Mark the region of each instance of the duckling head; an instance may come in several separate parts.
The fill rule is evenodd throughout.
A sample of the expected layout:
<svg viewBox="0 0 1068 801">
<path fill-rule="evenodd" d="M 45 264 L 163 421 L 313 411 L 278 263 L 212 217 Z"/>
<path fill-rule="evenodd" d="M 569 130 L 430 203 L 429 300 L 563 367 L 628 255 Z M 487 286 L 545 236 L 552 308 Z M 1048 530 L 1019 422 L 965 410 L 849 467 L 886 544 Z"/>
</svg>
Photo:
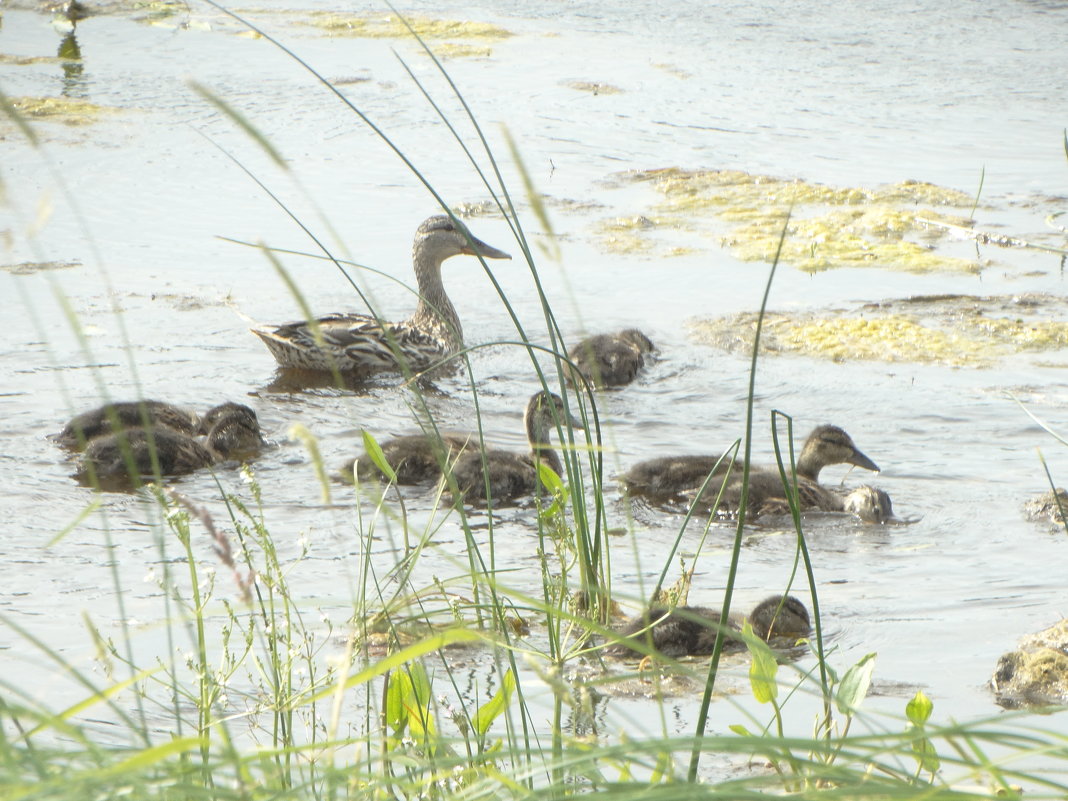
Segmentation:
<svg viewBox="0 0 1068 801">
<path fill-rule="evenodd" d="M 878 465 L 859 450 L 849 435 L 839 427 L 831 425 L 822 425 L 813 430 L 807 439 L 797 462 L 797 470 L 798 474 L 816 481 L 819 473 L 824 467 L 835 464 L 849 464 L 877 472 L 881 471 Z"/>
</svg>

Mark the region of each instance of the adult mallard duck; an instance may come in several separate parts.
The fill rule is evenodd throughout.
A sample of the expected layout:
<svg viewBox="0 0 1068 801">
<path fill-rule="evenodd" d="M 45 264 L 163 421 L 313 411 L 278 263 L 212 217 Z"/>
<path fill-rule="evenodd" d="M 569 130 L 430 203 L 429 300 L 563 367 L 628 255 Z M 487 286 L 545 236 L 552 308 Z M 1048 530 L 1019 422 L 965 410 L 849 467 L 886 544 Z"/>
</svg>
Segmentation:
<svg viewBox="0 0 1068 801">
<path fill-rule="evenodd" d="M 480 450 L 476 447 L 463 451 L 453 464 L 450 472 L 464 500 L 470 503 L 486 503 L 487 497 L 497 506 L 522 496 L 535 493 L 540 485 L 536 466 L 540 461 L 559 475 L 563 470 L 559 457 L 550 445 L 551 435 L 558 425 L 568 425 L 584 431 L 583 423 L 566 412 L 561 397 L 546 390 L 533 394 L 528 403 L 524 415 L 524 424 L 530 451 L 527 455 L 499 449 Z"/>
<path fill-rule="evenodd" d="M 465 254 L 490 259 L 511 259 L 510 255 L 494 248 L 472 236 L 463 224 L 445 215 L 436 215 L 424 221 L 416 232 L 413 249 L 413 262 L 419 294 L 417 309 L 406 321 L 395 323 L 383 321 L 371 315 L 339 313 L 319 318 L 311 325 L 306 321 L 292 322 L 273 329 L 253 328 L 253 332 L 262 339 L 282 367 L 358 374 L 398 370 L 422 371 L 463 347 L 462 328 L 455 309 L 445 292 L 441 276 L 441 264 L 450 257 Z"/>
<path fill-rule="evenodd" d="M 712 654 L 721 619 L 720 611 L 711 608 L 682 606 L 672 609 L 656 606 L 631 619 L 620 631 L 621 639 L 607 646 L 605 650 L 608 655 L 619 656 L 641 655 L 651 649 L 671 658 Z M 810 631 L 809 615 L 803 603 L 792 596 L 775 595 L 762 600 L 748 616 L 754 634 L 767 642 L 774 637 L 805 637 Z M 729 619 L 724 649 L 737 650 L 744 647 L 744 641 L 736 634 L 742 630 L 742 620 Z"/>
<path fill-rule="evenodd" d="M 574 365 L 574 370 L 597 388 L 620 386 L 630 383 L 644 364 L 644 357 L 655 349 L 650 339 L 637 329 L 627 329 L 616 333 L 591 336 L 579 342 L 568 351 L 568 357 Z M 565 374 L 570 383 L 581 383 L 571 371 L 567 370 Z"/>
<path fill-rule="evenodd" d="M 622 481 L 629 494 L 644 496 L 654 501 L 696 501 L 701 505 L 710 506 L 719 492 L 720 484 L 713 479 L 700 499 L 697 495 L 706 478 L 714 470 L 719 456 L 688 456 L 663 457 L 638 463 L 623 476 Z M 878 472 L 878 466 L 858 449 L 849 435 L 841 428 L 831 425 L 822 425 L 813 430 L 807 438 L 796 463 L 796 470 L 799 500 L 801 508 L 817 508 L 829 511 L 843 511 L 842 497 L 819 485 L 817 476 L 825 466 L 842 463 L 850 464 Z M 748 511 L 753 514 L 783 510 L 779 502 L 785 502 L 785 492 L 777 467 L 752 468 L 749 478 Z M 736 461 L 720 507 L 729 511 L 735 511 L 740 503 L 742 468 Z M 728 463 L 725 459 L 716 472 L 717 476 L 726 473 Z"/>
<path fill-rule="evenodd" d="M 174 431 L 190 435 L 197 433 L 201 426 L 201 421 L 195 413 L 164 402 L 153 400 L 141 400 L 110 403 L 75 416 L 54 439 L 62 446 L 71 450 L 83 450 L 90 441 L 100 436 L 112 433 L 116 426 L 121 429 L 146 426 L 164 427 Z"/>
</svg>

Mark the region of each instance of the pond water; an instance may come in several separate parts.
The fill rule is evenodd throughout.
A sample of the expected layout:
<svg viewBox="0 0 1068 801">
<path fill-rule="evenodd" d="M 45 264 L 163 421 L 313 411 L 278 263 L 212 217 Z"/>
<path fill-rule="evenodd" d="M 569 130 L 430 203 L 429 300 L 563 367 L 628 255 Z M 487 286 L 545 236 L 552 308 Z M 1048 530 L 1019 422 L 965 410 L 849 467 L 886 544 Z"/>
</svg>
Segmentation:
<svg viewBox="0 0 1068 801">
<path fill-rule="evenodd" d="M 80 666 L 91 665 L 94 649 L 81 615 L 114 636 L 120 616 L 135 622 L 147 653 L 159 647 L 160 589 L 148 576 L 164 562 L 153 529 L 158 513 L 136 495 L 107 494 L 101 508 L 53 543 L 93 498 L 46 435 L 103 398 L 155 397 L 203 409 L 225 399 L 244 399 L 258 412 L 273 445 L 255 465 L 267 518 L 300 603 L 344 621 L 359 570 L 353 496 L 337 486 L 325 503 L 306 449 L 287 432 L 298 421 L 315 434 L 328 466 L 358 454 L 361 428 L 381 438 L 413 430 L 409 393 L 386 381 L 358 391 L 273 392 L 274 362 L 247 324 L 297 319 L 300 308 L 255 243 L 313 253 L 315 245 L 245 172 L 246 167 L 339 254 L 410 283 L 411 233 L 438 206 L 417 178 L 358 117 L 281 50 L 204 5 L 172 15 L 142 18 L 113 6 L 79 24 L 73 36 L 81 61 L 54 58 L 73 43 L 32 7 L 7 6 L 0 30 L 0 87 L 9 98 L 57 96 L 99 104 L 86 118 L 32 118 L 37 148 L 4 119 L 3 207 L 3 414 L 0 611 Z M 749 357 L 695 339 L 691 323 L 758 309 L 769 265 L 739 260 L 719 242 L 731 226 L 711 213 L 694 212 L 684 225 L 660 224 L 662 198 L 650 183 L 620 177 L 630 171 L 731 169 L 824 185 L 870 189 L 911 179 L 974 194 L 983 182 L 976 227 L 1063 249 L 1044 219 L 1066 208 L 1063 100 L 1067 95 L 1068 4 L 1001 1 L 939 9 L 928 4 L 708 3 L 440 3 L 408 9 L 415 15 L 489 22 L 514 34 L 506 38 L 467 37 L 444 63 L 482 127 L 532 240 L 541 280 L 566 337 L 638 325 L 658 344 L 659 358 L 632 386 L 600 397 L 610 475 L 649 455 L 718 452 L 743 433 Z M 1021 408 L 1065 431 L 1068 353 L 1053 348 L 958 364 L 769 355 L 758 366 L 755 454 L 769 459 L 768 415 L 775 408 L 793 415 L 800 435 L 822 421 L 840 424 L 883 469 L 877 480 L 912 525 L 878 527 L 816 517 L 808 530 L 825 622 L 840 668 L 875 650 L 881 708 L 899 712 L 918 686 L 932 696 L 938 720 L 997 713 L 986 683 L 1001 652 L 1065 614 L 1066 534 L 1023 519 L 1021 503 L 1047 487 L 1038 448 L 1059 481 L 1068 473 L 1068 455 Z M 469 221 L 474 234 L 517 258 L 490 266 L 526 332 L 548 343 L 531 273 L 471 165 L 404 69 L 409 67 L 486 165 L 470 125 L 432 63 L 410 39 L 333 35 L 307 22 L 328 4 L 297 0 L 283 13 L 246 4 L 245 16 L 290 46 L 384 131 L 451 205 L 479 209 Z M 1063 262 L 1055 253 L 941 238 L 934 249 L 976 263 L 974 271 L 909 272 L 876 266 L 809 273 L 781 264 L 771 290 L 769 309 L 820 314 L 916 295 L 948 293 L 989 297 L 1064 293 Z M 475 351 L 471 363 L 489 439 L 522 448 L 519 415 L 537 382 L 525 351 L 501 345 Z M 642 507 L 613 555 L 613 589 L 622 598 L 641 598 L 655 581 L 682 518 Z M 448 262 L 444 277 L 471 344 L 515 340 L 516 332 L 479 263 L 461 258 Z M 745 539 L 736 603 L 744 608 L 785 585 L 793 562 L 791 531 L 766 524 Z M 6 681 L 39 686 L 40 697 L 80 697 L 16 632 L 0 628 L 0 661 Z M 330 262 L 284 255 L 282 260 L 317 313 L 360 308 L 355 294 Z M 497 564 L 515 568 L 519 588 L 537 595 L 536 535 L 530 512 L 509 512 L 495 526 Z M 721 527 L 697 562 L 690 602 L 718 607 L 727 572 L 730 528 Z M 465 570 L 463 538 L 454 520 L 445 520 L 420 565 L 421 585 Z M 473 412 L 465 378 L 443 380 L 430 402 L 442 428 L 468 430 Z M 561 254 L 551 259 L 506 143 L 506 128 L 546 203 Z M 354 273 L 387 317 L 403 317 L 414 304 L 410 291 L 373 273 Z M 286 171 L 190 86 L 197 81 L 243 114 L 286 159 Z M 224 517 L 214 478 L 199 474 L 175 483 L 180 492 Z M 607 224 L 652 220 L 642 248 L 619 248 L 605 234 Z M 395 537 L 384 535 L 373 547 L 375 567 L 384 573 L 397 558 Z M 676 730 L 693 730 L 695 695 L 672 700 Z M 409 492 L 409 511 L 417 521 L 436 519 L 432 497 Z M 604 715 L 634 720 L 643 701 L 614 698 Z M 611 525 L 628 526 L 627 508 L 610 486 Z M 237 471 L 220 472 L 223 488 L 246 493 Z M 68 317 L 77 317 L 91 354 L 84 351 Z M 683 537 L 684 554 L 696 548 L 697 528 Z"/>
</svg>

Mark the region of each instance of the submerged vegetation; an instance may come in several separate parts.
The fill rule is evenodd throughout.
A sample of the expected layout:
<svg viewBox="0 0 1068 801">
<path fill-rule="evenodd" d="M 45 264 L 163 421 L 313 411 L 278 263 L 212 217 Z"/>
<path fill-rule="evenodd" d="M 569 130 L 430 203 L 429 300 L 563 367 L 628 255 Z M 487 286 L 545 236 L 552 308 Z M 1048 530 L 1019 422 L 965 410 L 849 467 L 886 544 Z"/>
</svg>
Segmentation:
<svg viewBox="0 0 1068 801">
<path fill-rule="evenodd" d="M 275 531 L 254 469 L 242 467 L 242 487 L 195 499 L 152 482 L 137 491 L 157 547 L 152 572 L 159 618 L 150 631 L 134 629 L 121 606 L 125 588 L 116 582 L 119 624 L 107 629 L 86 618 L 86 640 L 96 649 L 91 666 L 80 664 L 7 615 L 0 616 L 36 657 L 71 679 L 77 698 L 58 701 L 0 678 L 0 798 L 327 799 L 558 798 L 598 791 L 615 798 L 749 798 L 764 794 L 857 799 L 1019 797 L 1064 797 L 1065 738 L 1010 717 L 962 722 L 944 720 L 925 693 L 917 691 L 891 715 L 868 712 L 876 654 L 846 665 L 825 644 L 819 599 L 797 497 L 785 491 L 794 525 L 789 586 L 771 589 L 798 596 L 811 612 L 812 635 L 788 652 L 776 652 L 747 626 L 715 629 L 710 660 L 681 661 L 652 654 L 637 638 L 628 646 L 650 658 L 637 665 L 606 658 L 603 647 L 619 640 L 612 587 L 612 518 L 620 513 L 606 502 L 597 397 L 587 386 L 567 391 L 567 368 L 552 307 L 541 297 L 557 372 L 543 370 L 529 344 L 522 344 L 544 389 L 561 392 L 563 408 L 583 421 L 585 438 L 558 419 L 559 470 L 539 469 L 541 488 L 523 520 L 537 544 L 532 562 L 502 565 L 494 548 L 502 518 L 446 502 L 448 482 L 428 491 L 436 505 L 426 521 L 410 515 L 375 438 L 365 435 L 368 451 L 385 480 L 331 489 L 312 431 L 298 429 L 327 497 L 341 498 L 353 508 L 351 565 L 357 566 L 343 620 L 333 619 L 290 583 L 308 551 L 286 559 L 278 550 L 285 534 Z M 755 374 L 760 342 L 833 339 L 812 328 L 792 331 L 763 309 L 734 326 L 740 345 L 752 350 L 751 376 Z M 647 598 L 684 604 L 693 564 L 666 590 L 684 532 L 704 521 L 690 510 Z M 696 725 L 682 733 L 660 704 L 676 677 L 688 679 L 686 701 L 701 710 Z M 657 713 L 620 733 L 625 722 L 605 712 L 610 695 L 645 695 Z M 486 180 L 501 215 L 509 221 L 539 291 L 538 270 L 506 186 Z M 445 576 L 424 567 L 447 519 L 452 527 L 452 573 Z M 730 542 L 730 571 L 720 620 L 728 618 L 745 529 L 744 503 Z M 790 253 L 794 220 L 777 212 L 771 270 Z M 752 379 L 746 426 L 740 438 L 746 477 L 754 428 Z M 746 697 L 722 698 L 723 685 L 740 670 Z M 500 174 L 489 149 L 471 164 L 481 175 Z M 728 639 L 746 643 L 742 663 L 721 658 Z M 886 330 L 913 337 L 905 317 L 887 315 Z M 776 416 L 771 436 L 787 446 L 790 422 Z M 396 558 L 384 573 L 375 557 L 385 541 Z M 1011 323 L 986 320 L 993 335 L 1012 340 Z M 416 416 L 429 419 L 418 381 L 412 383 Z M 777 464 L 784 477 L 797 473 L 786 446 Z M 936 190 L 918 184 L 913 197 L 936 203 Z M 528 340 L 503 293 L 500 307 Z M 469 390 L 479 431 L 478 388 L 473 380 Z M 780 187 L 796 203 L 802 186 Z M 98 511 L 94 501 L 71 528 Z"/>
</svg>

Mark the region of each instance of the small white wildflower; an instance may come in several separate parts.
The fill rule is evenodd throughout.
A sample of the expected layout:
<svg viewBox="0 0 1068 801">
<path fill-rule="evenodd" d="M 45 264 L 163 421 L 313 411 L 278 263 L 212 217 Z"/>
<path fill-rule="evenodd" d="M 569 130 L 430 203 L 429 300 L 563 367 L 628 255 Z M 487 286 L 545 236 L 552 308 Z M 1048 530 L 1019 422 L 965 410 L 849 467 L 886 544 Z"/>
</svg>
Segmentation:
<svg viewBox="0 0 1068 801">
<path fill-rule="evenodd" d="M 157 576 L 155 566 L 150 566 L 146 574 L 143 579 L 143 583 L 154 582 L 157 580 Z"/>
</svg>

